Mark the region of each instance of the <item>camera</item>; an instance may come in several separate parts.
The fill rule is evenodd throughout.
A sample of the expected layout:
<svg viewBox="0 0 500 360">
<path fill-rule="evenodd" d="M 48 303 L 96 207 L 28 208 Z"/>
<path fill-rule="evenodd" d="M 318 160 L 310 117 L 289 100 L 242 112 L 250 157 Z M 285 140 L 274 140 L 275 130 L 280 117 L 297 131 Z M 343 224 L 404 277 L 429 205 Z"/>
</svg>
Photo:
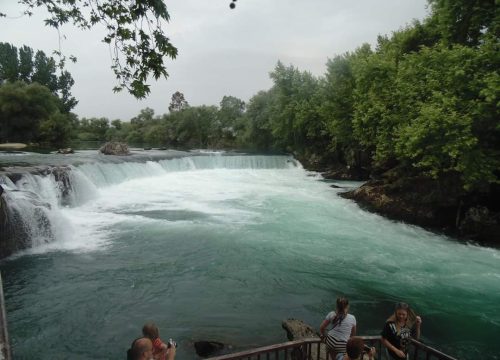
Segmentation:
<svg viewBox="0 0 500 360">
<path fill-rule="evenodd" d="M 169 340 L 169 341 L 167 345 L 167 349 L 168 348 L 174 347 L 177 348 L 177 344 L 174 340 L 170 339 Z"/>
</svg>

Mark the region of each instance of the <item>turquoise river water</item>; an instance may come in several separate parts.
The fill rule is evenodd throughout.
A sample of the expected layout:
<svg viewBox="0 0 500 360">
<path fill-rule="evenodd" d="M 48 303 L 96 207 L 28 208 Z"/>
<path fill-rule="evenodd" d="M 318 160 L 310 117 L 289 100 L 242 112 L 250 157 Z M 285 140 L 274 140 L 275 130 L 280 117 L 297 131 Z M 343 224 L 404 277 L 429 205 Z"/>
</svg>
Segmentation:
<svg viewBox="0 0 500 360">
<path fill-rule="evenodd" d="M 6 195 L 29 215 L 25 191 L 35 193 L 50 205 L 48 230 L 29 223 L 33 216 L 27 216 L 25 227 L 31 227 L 31 248 L 1 261 L 10 338 L 15 359 L 123 359 L 130 342 L 139 335 L 144 321 L 155 320 L 164 341 L 171 337 L 178 342 L 178 359 L 197 359 L 192 342 L 199 340 L 214 340 L 229 344 L 233 351 L 287 341 L 280 322 L 287 318 L 299 318 L 316 327 L 333 307 L 336 296 L 345 295 L 351 300 L 351 311 L 358 319 L 358 334 L 379 334 L 396 301 L 407 301 L 423 317 L 422 334 L 425 342 L 460 359 L 500 359 L 500 250 L 464 243 L 364 211 L 352 201 L 339 197 L 338 192 L 361 185 L 353 182 L 337 182 L 343 189 L 333 188 L 317 174 L 306 171 L 292 158 L 285 156 L 226 156 L 222 153 L 170 159 L 154 159 L 147 161 L 105 162 L 76 159 L 71 167 L 72 190 L 67 201 L 63 201 L 53 177 L 27 175 L 14 184 L 3 178 Z M 20 156 L 13 162 L 33 162 Z"/>
</svg>

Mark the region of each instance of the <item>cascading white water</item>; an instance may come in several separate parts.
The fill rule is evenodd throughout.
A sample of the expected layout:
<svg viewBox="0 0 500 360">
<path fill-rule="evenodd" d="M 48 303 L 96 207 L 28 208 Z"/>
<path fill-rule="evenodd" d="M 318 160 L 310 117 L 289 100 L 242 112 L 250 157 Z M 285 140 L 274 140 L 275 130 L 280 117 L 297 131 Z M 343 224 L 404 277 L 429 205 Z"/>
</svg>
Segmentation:
<svg viewBox="0 0 500 360">
<path fill-rule="evenodd" d="M 67 184 L 58 181 L 53 173 L 45 175 L 27 173 L 14 183 L 4 176 L 1 181 L 7 193 L 6 198 L 11 216 L 19 222 L 15 225 L 23 228 L 26 234 L 25 247 L 36 247 L 59 239 L 71 237 L 71 224 L 60 211 L 62 206 L 76 207 L 99 196 L 99 189 L 114 185 L 133 179 L 160 176 L 168 173 L 204 169 L 280 169 L 301 167 L 300 163 L 288 156 L 255 156 L 211 154 L 203 154 L 156 161 L 136 162 L 122 162 L 104 163 L 100 162 L 88 163 L 77 166 L 70 165 L 65 172 L 68 179 Z"/>
</svg>

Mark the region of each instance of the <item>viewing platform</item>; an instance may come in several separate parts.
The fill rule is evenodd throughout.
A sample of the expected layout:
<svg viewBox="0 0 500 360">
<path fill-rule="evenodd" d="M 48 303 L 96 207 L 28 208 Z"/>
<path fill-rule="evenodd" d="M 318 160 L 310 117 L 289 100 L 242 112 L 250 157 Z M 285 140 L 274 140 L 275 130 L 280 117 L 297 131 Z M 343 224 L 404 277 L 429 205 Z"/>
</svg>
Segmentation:
<svg viewBox="0 0 500 360">
<path fill-rule="evenodd" d="M 207 360 L 289 360 L 334 360 L 327 354 L 325 344 L 318 338 L 307 338 L 273 345 L 272 345 L 220 356 L 210 358 Z M 409 360 L 458 360 L 418 341 L 411 339 L 409 350 Z M 375 347 L 377 354 L 375 359 L 382 360 L 392 360 L 387 356 L 385 347 L 382 345 L 380 336 L 359 336 L 365 340 L 365 344 L 371 347 Z"/>
</svg>

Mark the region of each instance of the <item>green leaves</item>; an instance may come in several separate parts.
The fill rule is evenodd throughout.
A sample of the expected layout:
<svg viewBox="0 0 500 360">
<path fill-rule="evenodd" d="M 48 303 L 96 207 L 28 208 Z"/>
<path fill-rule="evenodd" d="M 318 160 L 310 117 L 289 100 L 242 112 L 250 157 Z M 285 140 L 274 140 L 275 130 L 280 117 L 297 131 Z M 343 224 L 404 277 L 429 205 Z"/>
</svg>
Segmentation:
<svg viewBox="0 0 500 360">
<path fill-rule="evenodd" d="M 46 7 L 51 17 L 45 20 L 46 25 L 58 28 L 62 25 L 70 22 L 83 29 L 90 29 L 99 22 L 107 29 L 108 33 L 102 41 L 110 45 L 112 56 L 112 63 L 111 67 L 119 84 L 112 89 L 116 92 L 126 89 L 136 98 L 144 98 L 150 93 L 150 86 L 146 83 L 150 77 L 156 79 L 169 77 L 165 65 L 165 57 L 175 59 L 177 55 L 177 50 L 171 43 L 168 37 L 164 34 L 162 26 L 170 19 L 165 3 L 161 0 L 19 0 L 27 6 L 26 14 L 30 14 L 32 9 L 36 7 Z"/>
<path fill-rule="evenodd" d="M 401 122 L 396 132 L 396 152 L 400 160 L 410 159 L 413 165 L 425 173 L 435 178 L 451 172 L 460 174 L 465 189 L 481 188 L 492 182 L 498 181 L 495 172 L 499 163 L 498 157 L 500 140 L 497 127 L 498 119 L 498 74 L 488 65 L 494 58 L 493 53 L 485 57 L 483 51 L 491 51 L 480 48 L 476 49 L 459 45 L 449 48 L 441 45 L 430 48 L 424 48 L 418 53 L 407 56 L 401 64 L 398 75 L 397 87 L 400 98 L 402 115 L 407 114 L 405 120 Z"/>
<path fill-rule="evenodd" d="M 28 85 L 19 81 L 12 83 L 8 82 L 0 85 L 0 141 L 11 141 L 30 142 L 39 140 L 40 134 L 39 124 L 46 120 L 58 111 L 58 98 L 50 92 L 47 87 L 35 83 Z"/>
</svg>

